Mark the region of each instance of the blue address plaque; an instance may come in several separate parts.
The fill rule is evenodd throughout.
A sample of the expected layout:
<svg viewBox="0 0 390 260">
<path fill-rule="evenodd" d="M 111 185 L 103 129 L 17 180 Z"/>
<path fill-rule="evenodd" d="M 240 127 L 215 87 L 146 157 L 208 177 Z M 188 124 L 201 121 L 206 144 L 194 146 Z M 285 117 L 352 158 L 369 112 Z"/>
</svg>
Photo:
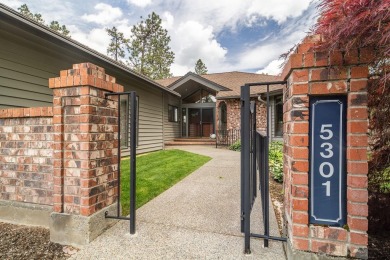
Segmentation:
<svg viewBox="0 0 390 260">
<path fill-rule="evenodd" d="M 315 224 L 323 224 L 333 226 L 343 226 L 346 222 L 346 139 L 346 96 L 322 96 L 320 97 L 310 97 L 310 148 L 309 146 L 310 155 L 310 223 Z"/>
</svg>

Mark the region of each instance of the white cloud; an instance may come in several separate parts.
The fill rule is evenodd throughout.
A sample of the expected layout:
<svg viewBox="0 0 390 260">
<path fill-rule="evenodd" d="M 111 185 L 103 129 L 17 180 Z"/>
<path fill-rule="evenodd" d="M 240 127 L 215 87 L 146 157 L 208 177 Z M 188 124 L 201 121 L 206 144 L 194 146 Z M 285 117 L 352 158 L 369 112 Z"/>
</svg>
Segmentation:
<svg viewBox="0 0 390 260">
<path fill-rule="evenodd" d="M 280 24 L 284 22 L 291 17 L 299 17 L 303 12 L 305 10 L 309 7 L 311 0 L 272 0 L 272 3 L 268 1 L 253 1 L 249 7 L 246 12 L 247 17 L 256 16 L 274 20 Z"/>
<path fill-rule="evenodd" d="M 152 0 L 127 0 L 128 3 L 131 4 L 135 5 L 139 7 L 145 7 L 151 4 L 152 2 Z"/>
<path fill-rule="evenodd" d="M 262 69 L 257 71 L 256 73 L 261 74 L 278 75 L 281 73 L 282 69 L 280 66 L 282 65 L 284 61 L 282 59 L 278 59 L 270 62 L 266 67 Z"/>
<path fill-rule="evenodd" d="M 110 26 L 120 18 L 121 18 L 123 13 L 122 13 L 121 9 L 117 7 L 113 7 L 110 5 L 103 3 L 97 3 L 94 8 L 97 12 L 96 14 L 83 14 L 81 18 L 86 21 L 91 22 L 92 22 L 103 25 L 108 25 Z"/>
<path fill-rule="evenodd" d="M 178 25 L 171 34 L 171 40 L 172 38 L 171 46 L 176 56 L 175 59 L 175 66 L 172 67 L 173 74 L 178 75 L 181 73 L 183 68 L 190 68 L 190 71 L 194 69 L 195 62 L 200 58 L 207 66 L 212 67 L 217 66 L 225 61 L 225 57 L 228 51 L 218 43 L 213 33 L 213 29 L 210 25 L 206 27 L 195 21 L 187 21 Z M 176 71 L 176 68 L 180 68 L 180 71 Z"/>
<path fill-rule="evenodd" d="M 75 26 L 69 26 L 69 30 L 73 33 L 71 35 L 73 39 L 74 39 L 95 50 L 101 53 L 106 55 L 107 46 L 109 45 L 110 39 L 104 28 L 95 28 L 86 33 L 82 31 L 78 28 Z"/>
<path fill-rule="evenodd" d="M 115 26 L 129 38 L 131 26 L 140 21 L 140 16 L 145 17 L 153 11 L 161 15 L 163 27 L 167 29 L 171 38 L 171 47 L 177 57 L 170 70 L 176 75 L 182 75 L 193 69 L 197 59 L 201 58 L 208 68 L 209 73 L 236 70 L 245 71 L 274 71 L 274 62 L 280 55 L 302 39 L 315 20 L 313 10 L 317 0 L 275 0 L 271 2 L 264 0 L 199 0 L 195 1 L 187 0 L 129 0 L 120 2 L 115 0 L 115 7 L 100 0 L 90 0 L 87 5 L 80 5 L 78 0 L 23 0 L 33 12 L 41 13 L 46 21 L 57 20 L 68 27 L 73 38 L 96 50 L 105 54 L 110 40 L 104 28 Z M 267 34 L 261 32 L 258 38 L 250 36 L 251 42 L 244 39 L 234 39 L 234 46 L 240 45 L 234 49 L 227 49 L 229 38 L 220 36 L 225 35 L 234 37 L 234 32 L 241 32 L 241 30 L 248 30 L 249 27 L 263 28 Z M 21 0 L 0 0 L 0 2 L 16 8 L 22 4 Z M 273 21 L 279 24 L 270 32 L 268 26 L 274 24 Z M 90 5 L 95 6 L 94 10 L 90 10 Z M 239 33 L 240 37 L 247 33 Z"/>
</svg>

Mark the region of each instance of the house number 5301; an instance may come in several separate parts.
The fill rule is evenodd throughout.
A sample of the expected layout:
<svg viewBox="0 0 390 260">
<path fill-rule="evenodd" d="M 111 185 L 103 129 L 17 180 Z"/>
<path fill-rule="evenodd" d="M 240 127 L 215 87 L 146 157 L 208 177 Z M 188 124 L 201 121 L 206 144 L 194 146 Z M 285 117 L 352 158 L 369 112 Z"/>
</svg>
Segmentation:
<svg viewBox="0 0 390 260">
<path fill-rule="evenodd" d="M 321 148 L 323 148 L 323 152 L 320 152 L 320 156 L 325 159 L 329 159 L 333 157 L 333 146 L 331 143 L 327 142 L 326 141 L 331 139 L 333 137 L 332 124 L 323 124 L 321 125 L 320 134 L 320 138 L 325 141 L 321 145 Z M 321 176 L 327 179 L 333 176 L 334 172 L 334 166 L 329 162 L 322 162 L 319 167 L 319 171 Z M 331 184 L 329 180 L 321 184 L 326 187 L 326 196 L 330 197 L 330 186 Z"/>
</svg>

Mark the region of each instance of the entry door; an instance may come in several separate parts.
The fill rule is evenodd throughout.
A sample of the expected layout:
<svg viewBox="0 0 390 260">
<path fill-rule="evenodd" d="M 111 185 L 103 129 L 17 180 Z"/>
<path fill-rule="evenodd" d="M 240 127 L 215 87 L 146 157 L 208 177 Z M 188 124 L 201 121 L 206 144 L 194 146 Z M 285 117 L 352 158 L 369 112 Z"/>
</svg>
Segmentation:
<svg viewBox="0 0 390 260">
<path fill-rule="evenodd" d="M 214 133 L 214 112 L 213 108 L 189 108 L 188 111 L 188 136 L 191 137 L 208 137 L 211 135 L 210 134 Z"/>
<path fill-rule="evenodd" d="M 189 108 L 188 111 L 188 136 L 191 137 L 200 137 L 202 136 L 201 129 L 201 109 L 197 108 Z"/>
<path fill-rule="evenodd" d="M 205 137 L 210 137 L 210 134 L 214 133 L 214 115 L 213 108 L 203 108 L 202 111 L 202 122 L 201 120 L 202 136 Z"/>
</svg>

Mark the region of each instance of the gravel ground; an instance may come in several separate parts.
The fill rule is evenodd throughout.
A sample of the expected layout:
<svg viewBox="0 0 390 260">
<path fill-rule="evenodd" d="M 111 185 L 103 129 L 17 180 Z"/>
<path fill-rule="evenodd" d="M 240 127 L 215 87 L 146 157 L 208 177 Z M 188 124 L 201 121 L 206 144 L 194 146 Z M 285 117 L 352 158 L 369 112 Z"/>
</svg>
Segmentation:
<svg viewBox="0 0 390 260">
<path fill-rule="evenodd" d="M 73 248 L 50 242 L 49 230 L 44 228 L 9 224 L 0 222 L 0 259 L 62 259 L 66 259 L 77 250 Z"/>
</svg>

